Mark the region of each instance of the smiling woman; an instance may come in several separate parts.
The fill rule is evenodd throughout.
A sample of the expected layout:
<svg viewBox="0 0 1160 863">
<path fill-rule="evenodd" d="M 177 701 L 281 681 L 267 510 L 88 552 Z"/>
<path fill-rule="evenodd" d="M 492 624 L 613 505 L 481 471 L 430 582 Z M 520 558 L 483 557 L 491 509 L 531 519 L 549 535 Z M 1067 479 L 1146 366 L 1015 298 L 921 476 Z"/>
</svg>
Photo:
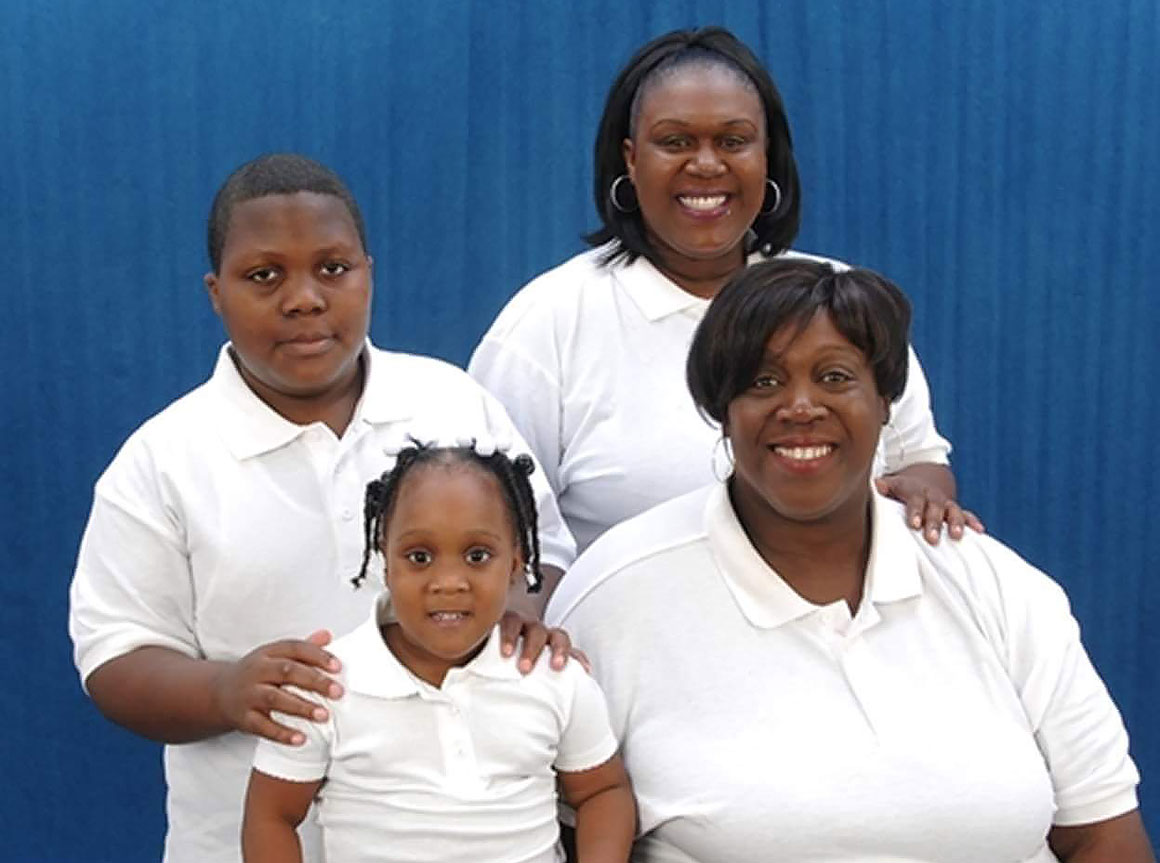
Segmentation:
<svg viewBox="0 0 1160 863">
<path fill-rule="evenodd" d="M 643 46 L 620 72 L 608 95 L 595 144 L 594 199 L 602 227 L 587 238 L 595 247 L 530 282 L 510 300 L 474 352 L 468 371 L 502 401 L 544 468 L 581 550 L 615 523 L 713 480 L 713 453 L 721 432 L 703 421 L 685 390 L 682 369 L 693 332 L 720 286 L 751 263 L 771 258 L 812 258 L 789 250 L 799 226 L 801 196 L 785 107 L 771 77 L 745 45 L 720 27 L 669 33 Z M 937 543 L 945 522 L 954 538 L 971 519 L 954 502 L 954 479 L 948 467 L 949 444 L 936 432 L 923 371 L 911 351 L 909 385 L 891 411 L 892 434 L 881 448 L 873 470 L 888 492 L 908 502 L 907 521 Z"/>
<path fill-rule="evenodd" d="M 906 388 L 909 305 L 894 285 L 866 270 L 837 271 L 828 264 L 785 260 L 754 264 L 722 289 L 697 330 L 686 365 L 690 390 L 700 409 L 723 425 L 737 462 L 729 481 L 676 498 L 612 529 L 581 556 L 548 605 L 548 620 L 567 626 L 586 651 L 606 695 L 640 807 L 640 831 L 634 861 L 941 861 L 1151 861 L 1136 803 L 1137 774 L 1118 712 L 1084 651 L 1060 587 L 997 542 L 971 532 L 959 542 L 931 546 L 903 527 L 898 506 L 874 491 L 870 480 L 874 450 L 890 401 Z"/>
</svg>

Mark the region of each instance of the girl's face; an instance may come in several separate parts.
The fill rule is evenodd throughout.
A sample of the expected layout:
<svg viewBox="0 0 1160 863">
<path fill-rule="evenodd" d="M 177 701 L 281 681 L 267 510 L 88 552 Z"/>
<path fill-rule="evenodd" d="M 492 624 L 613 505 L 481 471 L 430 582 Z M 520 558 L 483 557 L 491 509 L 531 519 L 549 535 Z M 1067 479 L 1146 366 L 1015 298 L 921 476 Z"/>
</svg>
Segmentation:
<svg viewBox="0 0 1160 863">
<path fill-rule="evenodd" d="M 523 565 L 509 508 L 497 478 L 481 467 L 464 463 L 419 465 L 403 478 L 381 545 L 386 563 L 386 580 L 397 622 L 386 626 L 386 641 L 398 660 L 420 678 L 439 687 L 450 668 L 467 664 L 480 650 L 505 609 L 508 589 L 521 572 Z"/>
<path fill-rule="evenodd" d="M 754 87 L 748 86 L 726 67 L 695 64 L 677 70 L 650 86 L 642 98 L 634 136 L 624 142 L 623 151 L 628 173 L 634 185 L 645 226 L 665 268 L 675 273 L 691 273 L 724 260 L 739 268 L 744 262 L 743 239 L 762 207 L 766 189 L 766 126 L 763 105 Z"/>
<path fill-rule="evenodd" d="M 220 270 L 205 277 L 213 307 L 222 320 L 231 341 L 243 377 L 262 399 L 293 422 L 313 422 L 312 412 L 355 384 L 359 373 L 358 359 L 367 335 L 371 289 L 371 262 L 364 250 L 353 218 L 342 200 L 332 195 L 303 192 L 270 195 L 242 202 L 233 209 L 223 249 Z"/>
</svg>

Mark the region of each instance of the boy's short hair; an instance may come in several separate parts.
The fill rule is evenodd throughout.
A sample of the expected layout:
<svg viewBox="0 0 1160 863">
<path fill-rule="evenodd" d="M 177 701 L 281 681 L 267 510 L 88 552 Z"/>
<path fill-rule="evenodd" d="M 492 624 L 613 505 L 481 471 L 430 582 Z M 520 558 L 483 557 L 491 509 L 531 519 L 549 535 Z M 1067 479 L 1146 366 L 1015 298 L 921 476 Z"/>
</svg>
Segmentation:
<svg viewBox="0 0 1160 863">
<path fill-rule="evenodd" d="M 214 274 L 220 273 L 221 258 L 233 211 L 238 204 L 270 195 L 289 194 L 304 192 L 331 195 L 341 200 L 347 208 L 354 222 L 363 250 L 367 248 L 363 217 L 354 196 L 336 173 L 322 164 L 302 155 L 293 153 L 272 153 L 259 156 L 234 170 L 215 194 L 208 219 L 207 234 L 208 255 Z"/>
</svg>

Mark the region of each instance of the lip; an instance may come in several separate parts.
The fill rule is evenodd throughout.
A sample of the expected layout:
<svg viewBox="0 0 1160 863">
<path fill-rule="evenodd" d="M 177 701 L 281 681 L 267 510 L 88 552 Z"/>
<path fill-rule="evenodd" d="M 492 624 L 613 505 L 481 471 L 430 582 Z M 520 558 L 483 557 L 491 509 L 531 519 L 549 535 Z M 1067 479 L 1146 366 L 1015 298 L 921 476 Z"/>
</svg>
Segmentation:
<svg viewBox="0 0 1160 863">
<path fill-rule="evenodd" d="M 427 612 L 427 619 L 434 625 L 439 628 L 444 628 L 451 629 L 464 625 L 472 619 L 473 615 L 469 610 L 461 609 L 438 609 Z M 453 615 L 455 616 L 444 618 L 435 617 L 442 614 Z"/>
<path fill-rule="evenodd" d="M 734 194 L 720 190 L 683 190 L 674 195 L 674 200 L 682 213 L 688 217 L 697 220 L 711 220 L 719 218 L 729 213 Z M 690 206 L 686 203 L 686 199 L 711 199 L 713 198 L 722 198 L 720 204 L 706 208 Z"/>
<path fill-rule="evenodd" d="M 278 345 L 293 354 L 300 356 L 312 356 L 324 353 L 330 349 L 337 340 L 332 335 L 325 333 L 312 333 L 297 334 L 290 338 L 281 340 Z"/>
<path fill-rule="evenodd" d="M 788 472 L 801 475 L 812 474 L 822 470 L 833 461 L 839 448 L 834 442 L 811 439 L 795 438 L 778 440 L 767 444 L 767 448 L 773 457 L 777 465 Z M 794 455 L 786 454 L 786 450 L 796 450 Z"/>
</svg>

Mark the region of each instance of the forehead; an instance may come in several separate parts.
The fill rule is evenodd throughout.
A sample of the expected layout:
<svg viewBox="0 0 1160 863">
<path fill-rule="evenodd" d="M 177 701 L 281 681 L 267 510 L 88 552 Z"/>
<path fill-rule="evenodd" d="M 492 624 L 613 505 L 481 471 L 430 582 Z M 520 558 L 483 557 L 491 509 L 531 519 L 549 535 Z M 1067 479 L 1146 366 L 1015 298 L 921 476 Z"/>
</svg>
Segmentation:
<svg viewBox="0 0 1160 863">
<path fill-rule="evenodd" d="M 864 359 L 863 352 L 846 337 L 835 325 L 829 313 L 823 309 L 819 309 L 804 325 L 796 320 L 785 324 L 775 331 L 766 341 L 765 354 L 767 358 L 784 359 L 794 357 L 807 357 L 825 351 L 851 352 Z"/>
<path fill-rule="evenodd" d="M 738 71 L 720 63 L 698 61 L 663 71 L 658 77 L 647 82 L 640 101 L 640 120 L 649 125 L 668 120 L 696 123 L 725 123 L 740 120 L 748 121 L 764 129 L 764 110 L 756 88 L 748 78 Z"/>
<path fill-rule="evenodd" d="M 424 516 L 428 512 L 442 519 L 449 504 L 465 506 L 475 511 L 491 513 L 498 519 L 505 520 L 507 507 L 498 478 L 483 466 L 467 461 L 429 462 L 415 465 L 403 477 L 397 490 L 395 509 L 392 520 L 401 517 Z"/>
<path fill-rule="evenodd" d="M 334 195 L 306 191 L 287 194 L 272 194 L 240 202 L 232 208 L 223 246 L 223 256 L 256 248 L 279 249 L 347 244 L 361 245 L 354 219 L 345 203 Z"/>
</svg>

